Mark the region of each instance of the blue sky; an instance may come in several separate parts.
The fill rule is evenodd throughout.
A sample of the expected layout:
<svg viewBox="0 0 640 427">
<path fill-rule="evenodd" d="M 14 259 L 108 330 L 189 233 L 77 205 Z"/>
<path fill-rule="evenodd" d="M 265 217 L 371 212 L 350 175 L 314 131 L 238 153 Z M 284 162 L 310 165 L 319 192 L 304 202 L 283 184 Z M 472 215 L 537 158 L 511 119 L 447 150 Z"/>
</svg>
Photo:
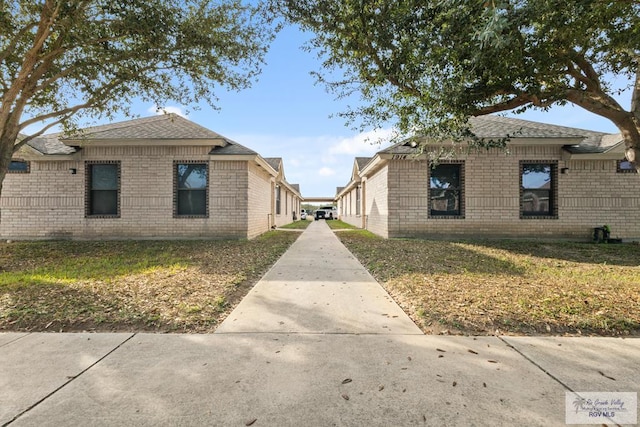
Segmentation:
<svg viewBox="0 0 640 427">
<path fill-rule="evenodd" d="M 219 93 L 219 111 L 213 110 L 204 102 L 197 111 L 189 106 L 169 105 L 168 111 L 177 112 L 195 122 L 254 150 L 264 157 L 282 157 L 287 181 L 301 186 L 302 195 L 306 197 L 335 196 L 336 187 L 346 185 L 351 177 L 354 156 L 372 156 L 383 147 L 365 141 L 372 135 L 358 133 L 345 126 L 343 119 L 331 115 L 345 110 L 349 100 L 337 100 L 320 85 L 315 85 L 315 81 L 310 72 L 320 70 L 320 63 L 314 54 L 301 50 L 302 45 L 309 37 L 294 28 L 287 28 L 280 33 L 271 48 L 259 79 L 250 89 L 237 93 Z M 577 107 L 568 106 L 545 112 L 530 112 L 517 116 L 523 119 L 607 132 L 617 132 L 616 128 L 607 120 L 589 113 Z M 155 105 L 133 105 L 133 113 L 143 116 L 155 115 Z M 627 108 L 630 102 L 623 94 L 622 105 Z M 377 137 L 386 135 L 384 130 Z"/>
</svg>

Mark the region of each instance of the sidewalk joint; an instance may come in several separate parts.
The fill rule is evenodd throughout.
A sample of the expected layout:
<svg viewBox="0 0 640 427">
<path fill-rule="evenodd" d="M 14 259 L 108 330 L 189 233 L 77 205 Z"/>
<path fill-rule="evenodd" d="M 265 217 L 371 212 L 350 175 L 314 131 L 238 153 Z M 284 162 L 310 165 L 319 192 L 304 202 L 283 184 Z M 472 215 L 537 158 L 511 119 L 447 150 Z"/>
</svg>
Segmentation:
<svg viewBox="0 0 640 427">
<path fill-rule="evenodd" d="M 32 332 L 27 332 L 23 335 L 19 336 L 16 338 L 4 343 L 1 346 L 0 344 L 0 348 L 2 348 L 9 345 L 14 343 L 32 334 L 30 333 Z"/>
<path fill-rule="evenodd" d="M 15 422 L 21 417 L 26 414 L 61 390 L 105 359 L 121 347 L 130 340 L 138 334 L 133 332 L 131 335 L 115 347 L 101 357 L 93 363 L 76 375 L 68 377 L 67 376 L 68 380 L 51 392 L 15 416 L 9 421 L 2 425 L 2 427 L 5 427 Z"/>
<path fill-rule="evenodd" d="M 554 380 L 562 386 L 567 390 L 575 393 L 575 391 L 570 387 L 558 378 L 552 374 L 544 368 L 513 345 L 504 339 L 500 336 L 496 335 L 496 337 L 502 341 L 506 346 L 512 349 L 522 356 L 525 359 L 539 369 L 548 376 Z"/>
</svg>

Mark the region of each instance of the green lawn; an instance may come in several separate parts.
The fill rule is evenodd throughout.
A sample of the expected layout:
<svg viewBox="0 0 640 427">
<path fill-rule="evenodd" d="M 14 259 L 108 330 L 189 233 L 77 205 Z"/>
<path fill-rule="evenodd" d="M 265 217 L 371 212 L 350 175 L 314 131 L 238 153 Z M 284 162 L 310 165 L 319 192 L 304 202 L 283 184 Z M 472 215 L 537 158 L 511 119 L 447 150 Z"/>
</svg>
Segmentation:
<svg viewBox="0 0 640 427">
<path fill-rule="evenodd" d="M 88 330 L 111 331 L 145 330 L 168 332 L 211 332 L 217 325 L 300 234 L 276 230 L 249 241 L 109 241 L 97 242 L 63 241 L 0 243 L 0 330 L 23 331 L 71 331 Z"/>
<path fill-rule="evenodd" d="M 326 220 L 326 222 L 332 230 L 336 230 L 355 229 L 357 228 L 353 226 L 352 225 L 347 223 L 340 220 Z"/>
<path fill-rule="evenodd" d="M 426 333 L 500 334 L 553 334 L 640 335 L 640 245 L 624 244 L 619 245 L 526 241 L 443 241 L 384 239 L 362 230 L 343 230 L 336 234 Z M 276 230 L 251 241 L 128 241 L 74 242 L 68 241 L 0 243 L 0 331 L 122 331 L 211 332 L 300 234 Z M 349 225 L 338 221 L 326 221 L 340 230 Z"/>
<path fill-rule="evenodd" d="M 299 230 L 303 230 L 307 228 L 312 221 L 310 220 L 298 220 L 286 225 L 280 227 L 278 228 L 286 229 Z"/>
<path fill-rule="evenodd" d="M 339 237 L 426 333 L 492 334 L 498 331 L 503 334 L 561 334 L 640 335 L 640 244 L 603 244 L 525 241 L 443 241 L 382 239 L 364 231 L 339 232 Z"/>
</svg>

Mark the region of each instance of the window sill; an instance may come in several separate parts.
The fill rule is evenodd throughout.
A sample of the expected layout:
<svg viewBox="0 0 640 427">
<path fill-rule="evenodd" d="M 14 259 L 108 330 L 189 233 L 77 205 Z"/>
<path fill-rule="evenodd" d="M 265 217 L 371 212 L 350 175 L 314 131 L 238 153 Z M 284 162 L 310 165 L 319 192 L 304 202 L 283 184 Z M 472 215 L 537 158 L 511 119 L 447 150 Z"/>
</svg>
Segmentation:
<svg viewBox="0 0 640 427">
<path fill-rule="evenodd" d="M 438 220 L 443 219 L 461 220 L 465 219 L 465 215 L 435 215 L 431 214 L 427 217 L 430 219 L 434 219 Z"/>
<path fill-rule="evenodd" d="M 527 220 L 548 220 L 559 219 L 558 215 L 520 215 L 520 219 Z"/>
</svg>

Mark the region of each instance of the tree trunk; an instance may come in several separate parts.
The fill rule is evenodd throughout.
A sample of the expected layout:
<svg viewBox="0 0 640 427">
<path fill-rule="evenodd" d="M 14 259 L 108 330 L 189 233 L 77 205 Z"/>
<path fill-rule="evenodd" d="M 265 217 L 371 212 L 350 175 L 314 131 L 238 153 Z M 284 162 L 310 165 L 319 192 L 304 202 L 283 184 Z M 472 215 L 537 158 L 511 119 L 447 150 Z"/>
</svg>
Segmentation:
<svg viewBox="0 0 640 427">
<path fill-rule="evenodd" d="M 2 193 L 3 183 L 13 156 L 15 144 L 18 136 L 18 127 L 9 123 L 5 123 L 4 126 L 0 126 L 0 197 Z"/>
<path fill-rule="evenodd" d="M 636 169 L 640 174 L 640 123 L 637 123 L 636 120 L 630 119 L 623 124 L 625 125 L 618 125 L 625 143 L 625 157 Z"/>
</svg>

